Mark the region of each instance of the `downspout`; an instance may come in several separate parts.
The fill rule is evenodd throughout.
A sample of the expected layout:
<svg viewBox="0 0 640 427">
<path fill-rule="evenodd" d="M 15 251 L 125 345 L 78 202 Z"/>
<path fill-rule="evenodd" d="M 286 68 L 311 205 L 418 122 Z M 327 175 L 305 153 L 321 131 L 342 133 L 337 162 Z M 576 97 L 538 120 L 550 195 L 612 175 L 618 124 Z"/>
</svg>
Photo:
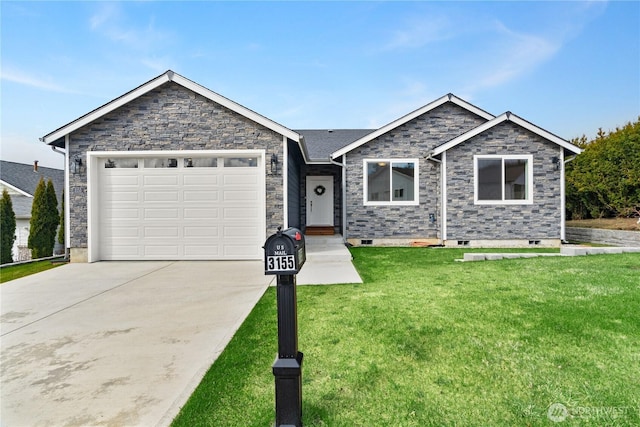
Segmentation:
<svg viewBox="0 0 640 427">
<path fill-rule="evenodd" d="M 440 223 L 440 238 L 443 246 L 447 237 L 446 222 L 447 209 L 446 204 L 446 163 L 442 162 L 446 159 L 446 151 L 442 153 L 442 160 L 434 157 L 431 152 L 425 159 L 440 164 L 440 187 L 441 197 L 440 216 L 441 214 Z"/>
<path fill-rule="evenodd" d="M 336 161 L 332 158 L 330 158 L 330 162 L 335 165 L 340 166 L 342 169 L 341 177 L 342 209 L 342 226 L 343 242 L 346 243 L 347 241 L 347 228 L 346 199 L 346 153 L 342 157 L 343 160 L 342 163 Z"/>
<path fill-rule="evenodd" d="M 70 220 L 70 209 L 69 202 L 70 198 L 69 183 L 69 155 L 68 151 L 63 151 L 54 145 L 50 148 L 55 152 L 65 156 L 64 167 L 64 224 L 62 225 L 64 228 L 65 243 L 64 241 L 65 253 L 64 259 L 67 263 L 70 259 L 70 237 L 69 233 L 70 227 L 69 228 Z M 65 150 L 67 149 L 69 140 L 69 135 L 65 135 Z"/>
<path fill-rule="evenodd" d="M 289 226 L 289 221 L 288 212 L 289 208 L 288 187 L 288 141 L 287 137 L 283 135 L 283 139 L 282 162 L 283 165 L 282 170 L 282 177 L 283 181 L 282 185 L 283 191 L 283 205 L 284 209 L 283 216 L 283 225 L 286 230 Z"/>
<path fill-rule="evenodd" d="M 565 172 L 566 168 L 563 166 L 575 159 L 577 155 L 573 155 L 566 159 L 564 159 L 564 149 L 560 148 L 560 153 L 562 161 L 563 167 L 561 171 L 560 181 L 561 201 L 561 243 L 567 243 L 566 238 L 566 192 L 565 188 L 566 184 L 565 177 Z"/>
</svg>

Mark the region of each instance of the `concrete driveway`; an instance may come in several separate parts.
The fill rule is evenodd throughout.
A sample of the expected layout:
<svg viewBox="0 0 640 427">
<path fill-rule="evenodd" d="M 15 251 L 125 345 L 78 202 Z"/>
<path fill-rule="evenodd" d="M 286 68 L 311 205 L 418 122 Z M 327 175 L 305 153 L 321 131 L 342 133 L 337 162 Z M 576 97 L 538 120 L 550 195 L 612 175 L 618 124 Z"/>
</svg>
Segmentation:
<svg viewBox="0 0 640 427">
<path fill-rule="evenodd" d="M 272 281 L 274 276 L 264 276 L 262 262 L 196 262 L 104 262 L 89 264 L 71 264 L 0 285 L 1 382 L 0 387 L 0 425 L 4 427 L 21 426 L 161 426 L 168 425 Z"/>
</svg>

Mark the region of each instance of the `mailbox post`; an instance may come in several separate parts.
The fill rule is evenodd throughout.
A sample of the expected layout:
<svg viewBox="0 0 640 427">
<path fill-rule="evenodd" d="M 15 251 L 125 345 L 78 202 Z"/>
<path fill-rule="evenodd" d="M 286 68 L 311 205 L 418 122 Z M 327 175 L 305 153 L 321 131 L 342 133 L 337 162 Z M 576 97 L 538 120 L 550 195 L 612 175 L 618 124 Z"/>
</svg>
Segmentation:
<svg viewBox="0 0 640 427">
<path fill-rule="evenodd" d="M 265 254 L 265 274 L 277 275 L 278 344 L 278 353 L 272 368 L 275 379 L 276 427 L 292 426 L 302 427 L 302 388 L 301 371 L 303 355 L 298 349 L 296 275 L 306 260 L 306 249 L 303 235 L 298 229 L 292 228 L 284 230 L 278 229 L 277 233 L 267 238 L 264 246 Z"/>
</svg>

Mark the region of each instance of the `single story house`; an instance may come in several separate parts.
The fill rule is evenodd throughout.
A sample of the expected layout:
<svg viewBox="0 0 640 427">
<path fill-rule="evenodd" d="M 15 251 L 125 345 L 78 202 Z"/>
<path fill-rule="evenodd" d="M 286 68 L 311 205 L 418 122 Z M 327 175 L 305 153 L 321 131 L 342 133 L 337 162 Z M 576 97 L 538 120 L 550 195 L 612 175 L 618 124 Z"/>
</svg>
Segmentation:
<svg viewBox="0 0 640 427">
<path fill-rule="evenodd" d="M 51 180 L 59 202 L 59 210 L 61 207 L 62 195 L 64 187 L 64 170 L 39 166 L 37 160 L 32 165 L 1 160 L 0 165 L 0 192 L 6 189 L 11 198 L 12 205 L 16 220 L 15 239 L 12 250 L 13 262 L 31 260 L 31 251 L 27 248 L 30 228 L 32 206 L 36 188 L 41 178 L 47 182 Z"/>
<path fill-rule="evenodd" d="M 41 138 L 43 142 L 65 153 L 67 241 L 72 261 L 125 260 L 262 259 L 262 244 L 280 226 L 301 228 L 305 233 L 336 232 L 353 245 L 393 245 L 498 246 L 559 245 L 564 238 L 564 163 L 581 150 L 561 138 L 509 112 L 495 116 L 449 94 L 378 129 L 318 130 L 291 130 L 172 71 L 168 71 Z"/>
</svg>

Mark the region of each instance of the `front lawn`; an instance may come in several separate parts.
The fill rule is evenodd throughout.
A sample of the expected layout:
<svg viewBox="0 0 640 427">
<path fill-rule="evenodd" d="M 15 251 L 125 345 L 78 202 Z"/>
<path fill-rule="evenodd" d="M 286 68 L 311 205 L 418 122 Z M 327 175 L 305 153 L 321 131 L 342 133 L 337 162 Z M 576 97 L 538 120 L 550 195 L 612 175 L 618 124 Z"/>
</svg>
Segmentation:
<svg viewBox="0 0 640 427">
<path fill-rule="evenodd" d="M 542 258 L 462 263 L 453 260 L 462 257 L 463 250 L 416 248 L 353 248 L 354 261 L 365 283 L 360 285 L 308 286 L 298 287 L 299 347 L 304 354 L 303 373 L 303 421 L 305 426 L 563 426 L 594 425 L 636 426 L 640 424 L 640 254 Z M 274 419 L 274 378 L 270 370 L 277 350 L 276 304 L 275 289 L 270 287 L 175 420 L 173 426 L 272 426 Z"/>
<path fill-rule="evenodd" d="M 4 266 L 0 268 L 0 283 L 6 282 L 33 274 L 53 268 L 62 264 L 59 263 L 55 263 L 49 260 L 39 261 L 15 265 Z"/>
</svg>

